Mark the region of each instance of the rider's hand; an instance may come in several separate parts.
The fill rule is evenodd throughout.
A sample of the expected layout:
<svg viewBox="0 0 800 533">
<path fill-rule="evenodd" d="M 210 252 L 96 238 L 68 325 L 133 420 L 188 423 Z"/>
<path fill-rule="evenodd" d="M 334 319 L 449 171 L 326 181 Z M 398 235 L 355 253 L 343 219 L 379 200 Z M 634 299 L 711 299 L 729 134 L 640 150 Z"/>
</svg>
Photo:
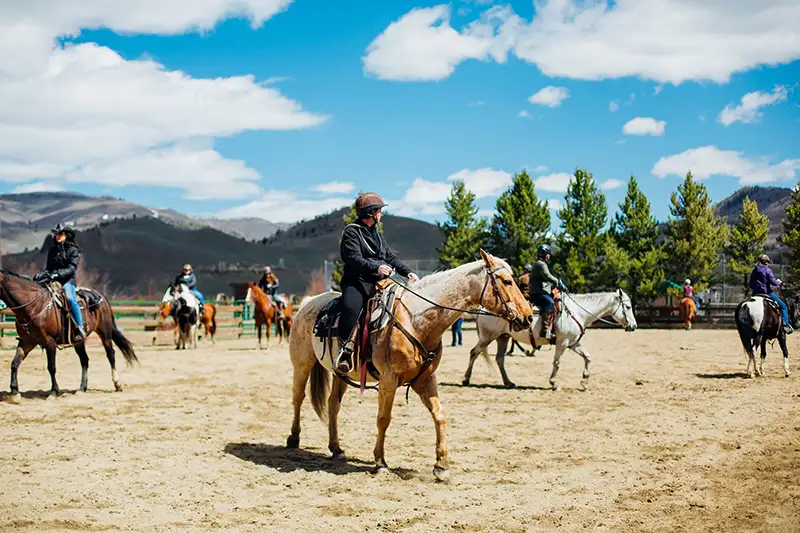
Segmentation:
<svg viewBox="0 0 800 533">
<path fill-rule="evenodd" d="M 780 285 L 782 284 L 782 280 L 780 279 L 776 279 L 777 284 Z"/>
<path fill-rule="evenodd" d="M 418 281 L 419 281 L 419 277 L 414 273 L 413 272 L 408 274 L 408 279 L 413 282 Z"/>
<path fill-rule="evenodd" d="M 392 268 L 389 265 L 381 264 L 378 269 L 378 273 L 385 276 L 389 276 L 392 272 Z"/>
</svg>

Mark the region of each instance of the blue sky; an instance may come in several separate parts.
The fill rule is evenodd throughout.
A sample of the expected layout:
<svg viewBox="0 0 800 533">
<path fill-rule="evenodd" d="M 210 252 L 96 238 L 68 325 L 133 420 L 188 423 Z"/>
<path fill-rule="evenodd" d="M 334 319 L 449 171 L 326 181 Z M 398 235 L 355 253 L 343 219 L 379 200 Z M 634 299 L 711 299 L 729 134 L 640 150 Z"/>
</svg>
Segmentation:
<svg viewBox="0 0 800 533">
<path fill-rule="evenodd" d="M 688 168 L 705 181 L 714 200 L 720 200 L 744 184 L 794 186 L 800 166 L 800 61 L 800 4 L 785 0 L 733 3 L 717 1 L 657 0 L 499 2 L 472 0 L 441 4 L 419 1 L 197 0 L 189 13 L 180 1 L 140 0 L 109 4 L 78 0 L 67 6 L 48 0 L 30 0 L 22 11 L 0 6 L 0 192 L 63 189 L 118 196 L 154 207 L 171 207 L 193 215 L 257 216 L 282 222 L 307 218 L 349 202 L 358 190 L 376 190 L 390 202 L 390 212 L 431 220 L 442 218 L 442 201 L 454 179 L 462 179 L 480 195 L 479 205 L 487 214 L 514 172 L 526 167 L 536 178 L 538 194 L 556 206 L 575 167 L 587 168 L 604 187 L 611 212 L 624 195 L 626 178 L 635 174 L 661 220 L 668 215 L 668 198 Z"/>
</svg>

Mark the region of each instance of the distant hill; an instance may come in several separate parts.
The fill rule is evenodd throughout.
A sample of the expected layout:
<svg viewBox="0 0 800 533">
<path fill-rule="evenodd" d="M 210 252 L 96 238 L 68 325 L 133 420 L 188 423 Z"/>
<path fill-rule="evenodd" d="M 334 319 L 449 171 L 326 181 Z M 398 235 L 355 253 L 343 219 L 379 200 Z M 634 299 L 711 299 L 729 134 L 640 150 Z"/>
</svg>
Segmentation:
<svg viewBox="0 0 800 533">
<path fill-rule="evenodd" d="M 93 197 L 71 192 L 37 192 L 33 193 L 2 195 L 2 249 L 4 253 L 12 253 L 39 247 L 50 229 L 58 223 L 68 222 L 79 230 L 83 230 L 94 227 L 101 223 L 117 219 L 156 218 L 169 224 L 190 228 L 213 227 L 223 232 L 250 240 L 262 240 L 287 224 L 277 224 L 261 219 L 232 219 L 194 218 L 170 209 L 155 209 L 112 197 Z"/>
<path fill-rule="evenodd" d="M 256 243 L 207 227 L 190 227 L 168 224 L 159 218 L 141 217 L 104 222 L 95 227 L 78 233 L 77 241 L 83 252 L 84 264 L 88 269 L 95 270 L 104 278 L 105 289 L 112 294 L 128 297 L 160 295 L 185 262 L 191 263 L 198 277 L 199 287 L 206 295 L 212 296 L 219 292 L 231 294 L 230 284 L 257 280 L 264 265 L 272 265 L 281 281 L 282 289 L 289 293 L 304 293 L 311 279 L 312 272 L 321 268 L 323 261 L 339 258 L 338 239 L 344 225 L 342 218 L 345 210 L 339 210 L 278 232 L 265 242 Z M 384 220 L 385 231 L 392 245 L 402 258 L 436 259 L 435 249 L 441 242 L 440 232 L 435 225 L 408 218 L 387 216 Z M 4 257 L 4 267 L 27 271 L 43 267 L 49 241 L 36 250 Z"/>
<path fill-rule="evenodd" d="M 759 212 L 768 216 L 770 225 L 770 230 L 768 236 L 768 242 L 773 245 L 778 237 L 783 233 L 782 222 L 785 215 L 785 210 L 791 200 L 791 189 L 779 187 L 745 187 L 738 190 L 715 206 L 714 211 L 717 216 L 728 216 L 728 224 L 732 225 L 736 223 L 742 210 L 742 205 L 745 198 L 749 196 L 750 200 L 754 201 L 758 204 Z"/>
</svg>

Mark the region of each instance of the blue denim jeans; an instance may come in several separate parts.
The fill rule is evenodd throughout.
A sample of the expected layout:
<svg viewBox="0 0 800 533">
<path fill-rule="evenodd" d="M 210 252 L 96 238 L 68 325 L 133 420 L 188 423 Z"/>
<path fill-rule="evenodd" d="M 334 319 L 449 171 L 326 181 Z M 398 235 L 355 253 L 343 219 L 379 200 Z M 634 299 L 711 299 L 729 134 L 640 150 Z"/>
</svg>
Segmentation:
<svg viewBox="0 0 800 533">
<path fill-rule="evenodd" d="M 73 282 L 69 282 L 65 284 L 64 283 L 63 287 L 72 310 L 72 314 L 76 323 L 82 328 L 84 325 L 82 314 L 76 298 L 76 287 Z"/>
<path fill-rule="evenodd" d="M 787 325 L 791 325 L 788 314 L 788 309 L 787 305 L 783 301 L 783 300 L 773 293 L 768 295 L 770 299 L 771 299 L 777 303 L 781 310 L 782 317 L 783 323 Z"/>
<path fill-rule="evenodd" d="M 536 306 L 543 312 L 549 312 L 553 310 L 555 303 L 552 297 L 544 293 L 531 293 L 531 299 Z"/>
<path fill-rule="evenodd" d="M 451 327 L 452 337 L 452 342 L 451 346 L 462 345 L 463 338 L 462 331 L 463 318 L 459 318 Z"/>
<path fill-rule="evenodd" d="M 191 289 L 193 293 L 196 297 L 198 300 L 201 307 L 204 305 L 204 297 L 202 293 L 198 290 L 195 288 L 196 289 Z"/>
</svg>

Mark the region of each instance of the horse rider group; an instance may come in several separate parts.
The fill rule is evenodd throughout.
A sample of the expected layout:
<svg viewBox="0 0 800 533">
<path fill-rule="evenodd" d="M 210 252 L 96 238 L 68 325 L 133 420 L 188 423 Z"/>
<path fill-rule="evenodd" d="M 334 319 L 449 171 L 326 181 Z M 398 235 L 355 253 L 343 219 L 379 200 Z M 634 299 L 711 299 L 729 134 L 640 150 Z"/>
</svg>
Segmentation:
<svg viewBox="0 0 800 533">
<path fill-rule="evenodd" d="M 197 288 L 197 280 L 191 264 L 186 263 L 183 267 L 182 272 L 174 278 L 172 286 L 174 287 L 183 284 L 192 292 L 199 302 L 200 316 L 203 316 L 204 312 L 204 296 Z"/>
<path fill-rule="evenodd" d="M 555 301 L 553 297 L 553 289 L 557 288 L 567 293 L 567 287 L 550 272 L 547 262 L 551 259 L 552 251 L 549 245 L 541 244 L 537 247 L 535 263 L 523 265 L 524 274 L 519 278 L 518 285 L 522 293 L 527 296 L 529 301 L 540 309 L 542 318 L 542 337 L 549 339 L 552 335 L 553 312 L 555 305 Z"/>
</svg>

